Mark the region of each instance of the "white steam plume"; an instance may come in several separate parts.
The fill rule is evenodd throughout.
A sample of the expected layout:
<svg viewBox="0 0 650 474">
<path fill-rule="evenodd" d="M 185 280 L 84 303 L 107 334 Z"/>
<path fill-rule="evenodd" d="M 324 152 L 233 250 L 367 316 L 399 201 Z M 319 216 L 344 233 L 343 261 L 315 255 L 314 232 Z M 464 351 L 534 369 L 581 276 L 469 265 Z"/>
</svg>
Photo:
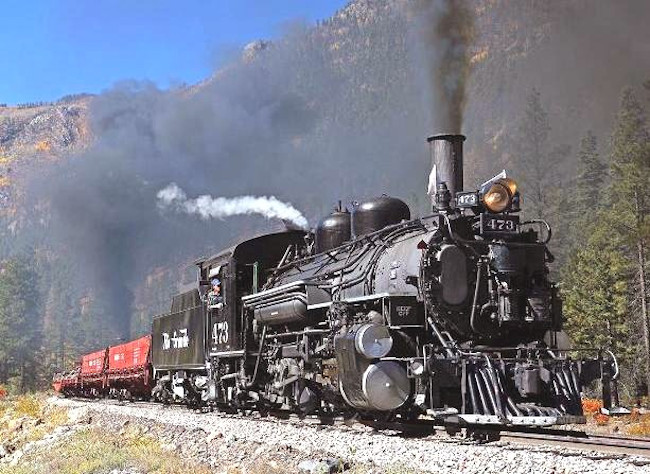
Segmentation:
<svg viewBox="0 0 650 474">
<path fill-rule="evenodd" d="M 301 213 L 290 204 L 280 201 L 274 197 L 242 196 L 231 198 L 220 197 L 214 198 L 208 195 L 203 195 L 193 199 L 189 199 L 183 190 L 176 183 L 172 183 L 157 193 L 158 205 L 162 208 L 173 208 L 189 214 L 195 214 L 206 220 L 212 218 L 222 219 L 229 216 L 259 214 L 269 219 L 276 218 L 293 224 L 304 229 L 308 228 L 308 221 Z"/>
</svg>

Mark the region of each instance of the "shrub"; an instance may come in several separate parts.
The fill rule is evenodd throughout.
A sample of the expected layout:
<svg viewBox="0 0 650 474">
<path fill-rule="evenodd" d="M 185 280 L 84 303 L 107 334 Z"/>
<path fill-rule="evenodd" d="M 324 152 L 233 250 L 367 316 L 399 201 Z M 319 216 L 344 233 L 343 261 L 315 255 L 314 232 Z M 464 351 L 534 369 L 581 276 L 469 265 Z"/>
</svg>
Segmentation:
<svg viewBox="0 0 650 474">
<path fill-rule="evenodd" d="M 642 415 L 637 412 L 639 411 L 633 411 L 630 417 L 631 426 L 628 426 L 626 430 L 626 434 L 636 436 L 650 436 L 650 415 Z"/>
<path fill-rule="evenodd" d="M 15 404 L 15 409 L 16 413 L 34 418 L 38 418 L 41 416 L 42 408 L 42 403 L 36 396 L 32 395 L 23 395 L 18 397 Z"/>
<path fill-rule="evenodd" d="M 596 399 L 591 399 L 587 398 L 582 400 L 582 405 L 583 411 L 586 415 L 599 413 L 601 408 L 603 407 L 602 400 Z"/>
<path fill-rule="evenodd" d="M 602 414 L 598 413 L 594 415 L 594 419 L 597 425 L 599 426 L 603 426 L 608 424 L 609 422 L 609 416 Z"/>
</svg>

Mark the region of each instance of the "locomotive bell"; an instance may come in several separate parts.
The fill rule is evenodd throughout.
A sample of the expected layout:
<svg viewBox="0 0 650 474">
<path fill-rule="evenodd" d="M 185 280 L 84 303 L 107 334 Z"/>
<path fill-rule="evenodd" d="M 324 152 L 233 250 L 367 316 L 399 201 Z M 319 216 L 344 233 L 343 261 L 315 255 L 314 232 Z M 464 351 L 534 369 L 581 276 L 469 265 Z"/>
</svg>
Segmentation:
<svg viewBox="0 0 650 474">
<path fill-rule="evenodd" d="M 435 206 L 435 197 L 437 185 L 444 182 L 446 184 L 451 196 L 451 203 L 453 204 L 455 193 L 463 190 L 463 143 L 467 137 L 460 134 L 440 134 L 431 136 L 427 138 L 430 147 L 432 171 L 429 180 L 429 193 L 432 199 L 432 202 Z"/>
</svg>

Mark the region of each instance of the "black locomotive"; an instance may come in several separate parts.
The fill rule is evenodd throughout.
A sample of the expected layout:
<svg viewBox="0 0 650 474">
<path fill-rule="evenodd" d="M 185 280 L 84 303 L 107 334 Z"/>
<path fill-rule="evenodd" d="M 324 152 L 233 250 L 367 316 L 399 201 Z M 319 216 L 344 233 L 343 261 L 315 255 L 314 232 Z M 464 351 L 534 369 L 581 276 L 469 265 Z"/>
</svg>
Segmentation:
<svg viewBox="0 0 650 474">
<path fill-rule="evenodd" d="M 212 257 L 198 260 L 198 287 L 173 299 L 171 312 L 154 319 L 152 335 L 153 395 L 158 399 L 235 408 L 286 409 L 305 414 L 359 414 L 364 417 L 413 419 L 423 414 L 445 421 L 463 424 L 542 425 L 584 422 L 580 396 L 586 384 L 601 378 L 605 408 L 611 407 L 611 386 L 618 373 L 613 353 L 601 350 L 580 351 L 557 347 L 563 321 L 561 303 L 555 284 L 549 280 L 548 264 L 553 260 L 547 246 L 551 233 L 544 221 L 521 221 L 518 215 L 520 195 L 515 182 L 503 174 L 488 181 L 475 191 L 463 192 L 462 163 L 463 135 L 438 135 L 429 138 L 433 168 L 430 186 L 434 213 L 412 220 L 406 203 L 386 195 L 355 206 L 350 213 L 340 208 L 320 222 L 314 232 L 290 230 L 245 241 Z M 222 302 L 210 305 L 207 296 L 214 278 L 221 280 Z"/>
</svg>

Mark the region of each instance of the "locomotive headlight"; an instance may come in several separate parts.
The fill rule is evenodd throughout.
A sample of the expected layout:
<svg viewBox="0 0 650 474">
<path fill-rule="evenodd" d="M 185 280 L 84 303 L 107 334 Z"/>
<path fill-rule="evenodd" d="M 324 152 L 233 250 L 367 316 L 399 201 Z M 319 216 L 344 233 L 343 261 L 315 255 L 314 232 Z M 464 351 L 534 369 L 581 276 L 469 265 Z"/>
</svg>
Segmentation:
<svg viewBox="0 0 650 474">
<path fill-rule="evenodd" d="M 509 186 L 505 183 L 499 181 L 493 184 L 483 196 L 483 203 L 488 210 L 495 213 L 499 213 L 505 211 L 510 206 L 512 199 L 512 195 Z"/>
<path fill-rule="evenodd" d="M 503 184 L 507 186 L 512 196 L 516 194 L 518 188 L 517 184 L 513 179 L 509 178 L 506 177 L 499 180 L 498 182 Z"/>
</svg>

